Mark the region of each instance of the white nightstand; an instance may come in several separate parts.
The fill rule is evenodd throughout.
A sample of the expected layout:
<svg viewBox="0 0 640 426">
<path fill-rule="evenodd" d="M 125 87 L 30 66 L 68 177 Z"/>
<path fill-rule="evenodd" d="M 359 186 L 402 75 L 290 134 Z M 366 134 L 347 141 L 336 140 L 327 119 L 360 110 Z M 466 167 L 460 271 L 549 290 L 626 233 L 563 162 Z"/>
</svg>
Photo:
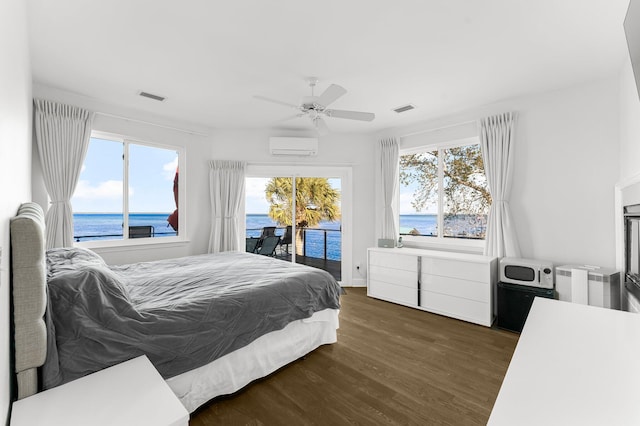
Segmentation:
<svg viewBox="0 0 640 426">
<path fill-rule="evenodd" d="M 15 402 L 14 401 L 10 426 L 68 425 L 121 426 L 127 425 L 172 426 L 188 426 L 189 414 L 151 363 L 146 356 L 142 356 Z"/>
</svg>

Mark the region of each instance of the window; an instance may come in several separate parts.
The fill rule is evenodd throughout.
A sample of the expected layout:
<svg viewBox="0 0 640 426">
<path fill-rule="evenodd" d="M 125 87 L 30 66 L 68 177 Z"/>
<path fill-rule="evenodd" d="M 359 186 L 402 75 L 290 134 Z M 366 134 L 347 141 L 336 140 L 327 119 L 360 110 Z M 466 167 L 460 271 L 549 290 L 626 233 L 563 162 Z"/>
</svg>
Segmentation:
<svg viewBox="0 0 640 426">
<path fill-rule="evenodd" d="M 180 149 L 133 141 L 124 137 L 93 132 L 90 141 L 87 153 L 71 203 L 74 213 L 74 238 L 76 242 L 171 237 L 178 236 L 180 224 L 178 218 L 179 191 L 178 166 L 180 159 Z"/>
<path fill-rule="evenodd" d="M 400 156 L 400 234 L 423 242 L 427 239 L 485 240 L 487 217 L 491 201 L 487 186 L 480 146 L 479 142 L 475 139 L 412 150 Z"/>
</svg>

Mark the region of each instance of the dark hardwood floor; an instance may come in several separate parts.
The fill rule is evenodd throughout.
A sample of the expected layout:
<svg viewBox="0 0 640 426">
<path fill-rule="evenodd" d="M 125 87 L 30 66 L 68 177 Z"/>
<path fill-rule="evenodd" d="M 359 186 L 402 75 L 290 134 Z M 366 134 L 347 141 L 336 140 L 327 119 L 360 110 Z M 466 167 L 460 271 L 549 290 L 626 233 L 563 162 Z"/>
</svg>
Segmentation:
<svg viewBox="0 0 640 426">
<path fill-rule="evenodd" d="M 517 342 L 518 334 L 476 325 L 369 298 L 364 288 L 347 288 L 347 294 L 341 297 L 340 327 L 337 344 L 322 346 L 304 358 L 284 367 L 268 377 L 255 382 L 233 395 L 212 400 L 193 414 L 190 426 L 215 425 L 485 425 Z"/>
</svg>

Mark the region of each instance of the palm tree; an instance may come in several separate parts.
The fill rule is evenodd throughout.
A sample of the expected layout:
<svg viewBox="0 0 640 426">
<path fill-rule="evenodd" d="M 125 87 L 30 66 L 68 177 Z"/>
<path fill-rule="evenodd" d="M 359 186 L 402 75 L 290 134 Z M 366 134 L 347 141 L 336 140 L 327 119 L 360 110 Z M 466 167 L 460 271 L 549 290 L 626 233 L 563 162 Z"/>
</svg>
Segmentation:
<svg viewBox="0 0 640 426">
<path fill-rule="evenodd" d="M 296 254 L 303 255 L 303 232 L 304 228 L 317 226 L 322 220 L 333 221 L 340 219 L 340 209 L 339 205 L 340 193 L 330 185 L 327 178 L 296 178 L 296 196 L 295 200 L 296 208 L 295 214 L 296 234 Z M 270 204 L 269 215 L 279 226 L 292 226 L 292 178 L 277 177 L 271 179 L 267 184 L 265 190 L 265 197 Z"/>
</svg>

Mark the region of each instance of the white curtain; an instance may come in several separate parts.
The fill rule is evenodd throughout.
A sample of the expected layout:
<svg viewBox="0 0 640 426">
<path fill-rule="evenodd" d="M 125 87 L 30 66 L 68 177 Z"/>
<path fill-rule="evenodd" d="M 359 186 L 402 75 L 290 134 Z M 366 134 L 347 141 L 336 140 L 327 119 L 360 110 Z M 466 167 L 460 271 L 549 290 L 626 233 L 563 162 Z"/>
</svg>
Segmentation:
<svg viewBox="0 0 640 426">
<path fill-rule="evenodd" d="M 212 219 L 208 252 L 213 253 L 228 251 L 234 251 L 239 249 L 239 220 L 238 216 L 241 204 L 244 198 L 245 184 L 245 173 L 246 163 L 239 161 L 214 160 L 210 162 L 210 191 Z"/>
<path fill-rule="evenodd" d="M 46 214 L 45 220 L 47 232 L 46 236 L 48 248 L 59 247 L 69 247 L 73 245 L 73 214 L 70 200 L 74 193 L 88 146 L 91 132 L 91 126 L 94 114 L 84 109 L 45 100 L 34 99 L 35 117 L 35 133 L 45 186 L 49 196 L 51 204 Z"/>
<path fill-rule="evenodd" d="M 381 156 L 380 168 L 381 176 L 381 198 L 383 201 L 383 210 L 382 219 L 381 238 L 395 240 L 398 236 L 396 229 L 396 220 L 393 205 L 396 199 L 395 193 L 399 184 L 398 167 L 399 169 L 399 148 L 397 140 L 394 138 L 380 140 Z"/>
<path fill-rule="evenodd" d="M 486 243 L 484 251 L 485 255 L 501 257 L 519 257 L 520 253 L 514 224 L 511 216 L 508 202 L 513 163 L 514 137 L 516 113 L 510 112 L 485 118 L 480 120 L 480 136 L 484 166 L 489 190 L 492 200 L 492 204 L 489 210 L 486 238 Z"/>
</svg>

